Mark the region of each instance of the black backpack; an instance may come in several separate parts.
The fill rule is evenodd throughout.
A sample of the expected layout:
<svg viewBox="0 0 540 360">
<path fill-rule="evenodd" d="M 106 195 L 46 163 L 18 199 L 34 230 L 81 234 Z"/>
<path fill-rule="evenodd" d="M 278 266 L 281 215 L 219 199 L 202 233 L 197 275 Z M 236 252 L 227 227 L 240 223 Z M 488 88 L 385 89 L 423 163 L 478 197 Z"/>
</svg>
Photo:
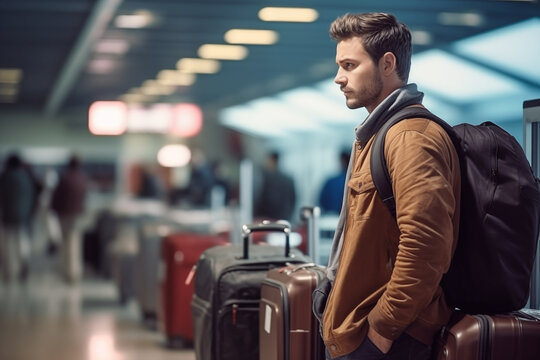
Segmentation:
<svg viewBox="0 0 540 360">
<path fill-rule="evenodd" d="M 384 156 L 384 142 L 386 133 L 391 126 L 404 119 L 417 118 L 427 118 L 442 126 L 450 136 L 459 155 L 462 179 L 460 229 L 459 238 L 449 271 L 443 277 L 441 283 L 447 302 L 454 307 L 470 313 L 500 313 L 518 310 L 525 306 L 528 299 L 531 273 L 536 253 L 540 218 L 540 188 L 524 152 L 515 138 L 498 126 L 490 122 L 485 122 L 479 125 L 462 124 L 452 127 L 422 107 L 408 107 L 397 112 L 386 121 L 375 137 L 370 162 L 372 179 L 379 194 L 395 218 L 395 202 L 393 195 L 391 181 Z"/>
</svg>

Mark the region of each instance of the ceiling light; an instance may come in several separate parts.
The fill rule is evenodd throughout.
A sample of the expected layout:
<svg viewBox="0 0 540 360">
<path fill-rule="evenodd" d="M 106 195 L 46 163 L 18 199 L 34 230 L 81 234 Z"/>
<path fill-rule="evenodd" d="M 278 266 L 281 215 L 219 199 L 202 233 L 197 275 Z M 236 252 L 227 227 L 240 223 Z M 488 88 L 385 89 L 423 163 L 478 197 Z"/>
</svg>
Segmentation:
<svg viewBox="0 0 540 360">
<path fill-rule="evenodd" d="M 128 42 L 122 39 L 106 39 L 99 41 L 94 47 L 95 52 L 103 53 L 116 54 L 120 55 L 126 53 L 129 48 Z"/>
<path fill-rule="evenodd" d="M 99 58 L 101 59 L 94 59 L 90 61 L 88 65 L 87 70 L 89 73 L 98 74 L 105 74 L 112 73 L 115 69 L 117 65 L 117 64 L 115 60 L 111 59 Z"/>
<path fill-rule="evenodd" d="M 153 100 L 157 97 L 153 96 L 147 95 L 140 93 L 127 93 L 125 94 L 120 96 L 119 99 L 127 103 L 141 103 L 154 101 Z"/>
<path fill-rule="evenodd" d="M 441 24 L 445 25 L 454 26 L 465 26 L 476 27 L 481 26 L 484 22 L 484 17 L 480 14 L 471 12 L 461 13 L 443 12 L 438 14 L 438 20 Z"/>
<path fill-rule="evenodd" d="M 158 73 L 157 80 L 160 84 L 172 86 L 189 86 L 193 84 L 196 80 L 196 75 L 189 73 L 185 73 L 175 70 L 163 70 Z"/>
<path fill-rule="evenodd" d="M 20 82 L 23 73 L 21 69 L 15 68 L 0 68 L 0 83 L 6 83 L 15 84 L 19 82 Z"/>
<path fill-rule="evenodd" d="M 274 44 L 278 41 L 279 37 L 278 32 L 271 30 L 262 30 L 240 29 L 231 29 L 225 33 L 224 38 L 226 42 L 234 44 L 248 44 L 269 45 Z"/>
<path fill-rule="evenodd" d="M 315 9 L 307 8 L 279 7 L 265 7 L 259 11 L 258 15 L 261 20 L 266 21 L 298 22 L 314 22 L 318 17 L 318 13 Z"/>
<path fill-rule="evenodd" d="M 190 73 L 204 73 L 209 74 L 218 72 L 220 68 L 220 64 L 217 60 L 194 58 L 183 58 L 178 61 L 176 65 L 179 70 L 183 72 Z"/>
<path fill-rule="evenodd" d="M 415 45 L 428 45 L 432 43 L 432 37 L 430 33 L 426 31 L 418 30 L 413 30 L 412 32 L 411 30 L 412 39 L 412 43 Z"/>
<path fill-rule="evenodd" d="M 155 17 L 151 13 L 147 11 L 140 11 L 130 15 L 120 15 L 116 17 L 115 21 L 115 25 L 120 28 L 142 28 L 147 27 L 155 21 Z"/>
<path fill-rule="evenodd" d="M 6 83 L 0 83 L 0 96 L 9 97 L 15 97 L 18 93 L 18 87 L 16 84 Z"/>
<path fill-rule="evenodd" d="M 140 90 L 141 93 L 147 95 L 169 95 L 173 93 L 175 91 L 175 87 L 162 84 L 159 82 L 155 80 L 148 80 L 143 83 L 143 85 Z"/>
<path fill-rule="evenodd" d="M 198 50 L 198 54 L 201 58 L 210 59 L 233 60 L 242 60 L 246 58 L 248 54 L 248 50 L 245 46 L 237 45 L 211 44 L 205 44 L 200 46 Z"/>
</svg>

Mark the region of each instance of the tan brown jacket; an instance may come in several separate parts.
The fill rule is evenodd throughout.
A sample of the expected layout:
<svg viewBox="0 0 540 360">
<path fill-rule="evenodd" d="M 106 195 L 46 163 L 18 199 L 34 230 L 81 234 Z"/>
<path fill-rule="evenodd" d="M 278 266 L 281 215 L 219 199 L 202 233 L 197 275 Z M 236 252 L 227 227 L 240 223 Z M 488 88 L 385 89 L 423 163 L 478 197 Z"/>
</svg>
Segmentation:
<svg viewBox="0 0 540 360">
<path fill-rule="evenodd" d="M 396 339 L 404 332 L 427 344 L 431 343 L 435 334 L 449 319 L 451 311 L 445 302 L 442 290 L 439 285 L 442 276 L 448 269 L 458 236 L 460 187 L 459 161 L 452 142 L 444 130 L 434 122 L 426 119 L 407 119 L 393 126 L 387 133 L 385 145 L 385 154 L 396 200 L 397 223 L 377 194 L 370 173 L 370 160 L 373 137 L 365 144 L 358 143 L 354 155 L 354 163 L 348 186 L 348 209 L 344 232 L 344 238 L 336 277 L 324 312 L 323 323 L 323 334 L 326 345 L 332 357 L 345 355 L 355 350 L 363 341 L 369 325 L 382 335 L 390 339 Z"/>
</svg>

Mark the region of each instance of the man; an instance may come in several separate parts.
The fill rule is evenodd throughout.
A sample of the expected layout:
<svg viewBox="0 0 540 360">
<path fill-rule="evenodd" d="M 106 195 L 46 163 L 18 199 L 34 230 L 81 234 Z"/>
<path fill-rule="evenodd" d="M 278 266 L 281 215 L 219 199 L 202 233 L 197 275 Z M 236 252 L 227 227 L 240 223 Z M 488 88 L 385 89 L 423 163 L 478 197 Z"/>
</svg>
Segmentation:
<svg viewBox="0 0 540 360">
<path fill-rule="evenodd" d="M 328 266 L 328 279 L 331 288 L 322 317 L 321 327 L 328 359 L 428 359 L 435 334 L 449 319 L 451 313 L 439 284 L 442 276 L 448 269 L 458 236 L 460 184 L 459 160 L 451 140 L 442 128 L 430 120 L 418 118 L 402 120 L 387 132 L 384 152 L 392 182 L 396 203 L 396 218 L 392 216 L 376 192 L 370 173 L 370 159 L 374 135 L 391 111 L 409 106 L 421 106 L 423 94 L 417 91 L 415 84 L 407 84 L 411 58 L 411 36 L 407 27 L 388 14 L 369 13 L 354 15 L 348 14 L 335 20 L 330 27 L 330 35 L 337 43 L 336 61 L 338 69 L 335 81 L 345 95 L 347 106 L 352 109 L 365 107 L 370 115 L 355 129 L 356 137 L 347 176 L 346 206 L 340 217 Z M 323 285 L 314 295 L 314 304 L 320 303 L 319 294 L 325 290 Z"/>
<path fill-rule="evenodd" d="M 265 217 L 274 220 L 285 220 L 290 221 L 292 217 L 296 201 L 296 195 L 294 181 L 290 176 L 279 170 L 279 154 L 276 152 L 271 152 L 266 159 L 266 168 L 263 174 L 263 179 L 261 191 L 255 210 L 255 215 L 259 217 Z"/>
<path fill-rule="evenodd" d="M 3 271 L 3 275 L 4 279 L 10 282 L 20 278 L 24 280 L 28 274 L 29 261 L 31 246 L 28 231 L 28 222 L 31 218 L 34 202 L 35 191 L 34 184 L 30 175 L 24 167 L 24 163 L 17 153 L 13 153 L 8 156 L 5 166 L 5 170 L 0 176 L 0 267 Z"/>
<path fill-rule="evenodd" d="M 325 181 L 319 196 L 319 204 L 324 214 L 339 214 L 341 210 L 344 187 L 346 176 L 346 174 L 350 158 L 350 153 L 347 151 L 342 151 L 339 158 L 340 164 L 340 172 L 332 176 Z"/>
<path fill-rule="evenodd" d="M 68 161 L 67 168 L 61 176 L 53 194 L 51 206 L 53 210 L 57 213 L 60 223 L 62 235 L 61 253 L 62 259 L 62 269 L 64 278 L 67 283 L 74 284 L 81 279 L 83 270 L 82 265 L 82 255 L 81 246 L 82 236 L 81 219 L 85 209 L 86 196 L 87 190 L 87 180 L 82 170 L 80 161 L 77 156 L 73 156 Z"/>
</svg>

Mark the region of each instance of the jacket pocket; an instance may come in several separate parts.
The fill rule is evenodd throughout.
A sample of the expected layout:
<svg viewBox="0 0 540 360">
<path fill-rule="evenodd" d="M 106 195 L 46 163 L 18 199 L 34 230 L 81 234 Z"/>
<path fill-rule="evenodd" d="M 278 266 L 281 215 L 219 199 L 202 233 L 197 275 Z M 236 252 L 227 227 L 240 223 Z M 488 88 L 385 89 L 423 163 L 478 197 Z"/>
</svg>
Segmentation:
<svg viewBox="0 0 540 360">
<path fill-rule="evenodd" d="M 356 220 L 362 220 L 371 217 L 372 208 L 376 190 L 370 172 L 365 171 L 354 175 L 353 174 L 348 183 L 348 187 L 350 192 L 349 201 L 349 210 Z"/>
</svg>

